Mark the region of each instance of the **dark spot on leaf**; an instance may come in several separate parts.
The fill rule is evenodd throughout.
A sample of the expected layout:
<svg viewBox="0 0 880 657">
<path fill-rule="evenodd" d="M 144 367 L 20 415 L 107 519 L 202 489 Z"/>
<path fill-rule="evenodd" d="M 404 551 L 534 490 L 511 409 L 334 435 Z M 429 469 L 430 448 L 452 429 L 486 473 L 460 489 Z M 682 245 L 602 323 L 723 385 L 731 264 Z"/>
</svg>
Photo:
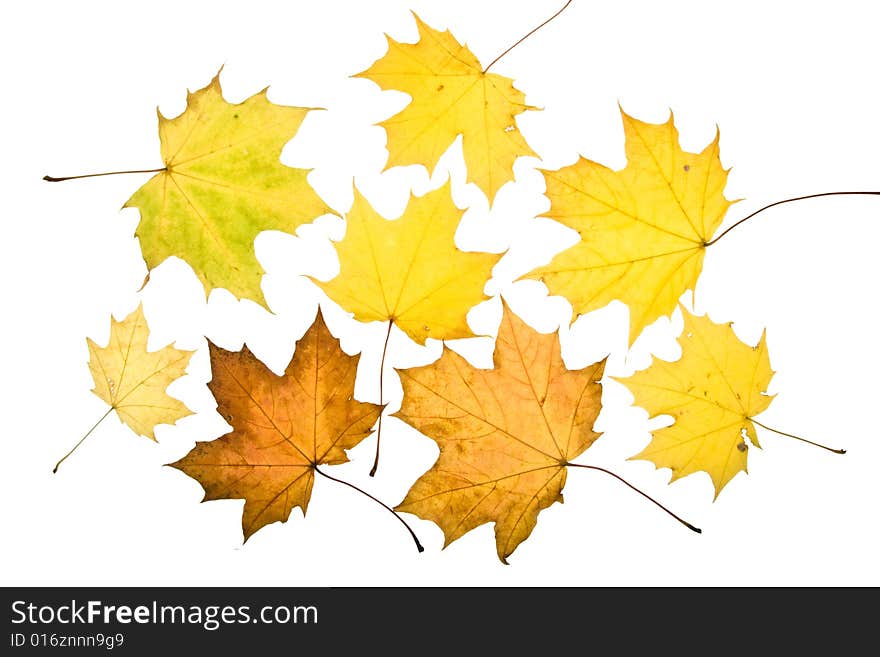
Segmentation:
<svg viewBox="0 0 880 657">
<path fill-rule="evenodd" d="M 686 164 L 683 167 L 684 171 L 687 172 L 690 170 L 690 165 Z"/>
<path fill-rule="evenodd" d="M 438 91 L 438 92 L 443 90 L 445 88 L 443 84 L 439 84 L 436 90 Z"/>
<path fill-rule="evenodd" d="M 737 448 L 739 452 L 744 452 L 748 449 L 746 444 L 743 442 L 741 442 L 737 444 Z"/>
</svg>

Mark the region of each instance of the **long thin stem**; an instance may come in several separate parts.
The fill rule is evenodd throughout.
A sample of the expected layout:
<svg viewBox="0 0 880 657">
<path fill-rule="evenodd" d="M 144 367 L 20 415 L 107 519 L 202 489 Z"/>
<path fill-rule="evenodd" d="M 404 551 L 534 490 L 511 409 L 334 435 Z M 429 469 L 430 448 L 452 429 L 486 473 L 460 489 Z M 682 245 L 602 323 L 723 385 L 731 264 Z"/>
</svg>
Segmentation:
<svg viewBox="0 0 880 657">
<path fill-rule="evenodd" d="M 484 74 L 488 72 L 491 67 L 512 50 L 525 40 L 557 17 L 574 1 L 572 0 L 568 0 L 562 8 L 539 25 L 530 31 L 496 57 L 492 62 L 483 69 Z"/>
<path fill-rule="evenodd" d="M 404 525 L 415 543 L 417 548 L 420 553 L 424 551 L 424 549 L 415 533 L 408 523 L 392 508 L 377 498 L 358 487 L 346 481 L 339 479 L 327 474 L 315 466 L 315 471 L 325 477 L 331 480 L 349 487 L 357 491 L 376 502 L 387 510 Z"/>
<path fill-rule="evenodd" d="M 840 192 L 829 192 L 813 194 L 786 199 L 775 202 L 765 206 L 741 219 L 729 227 L 716 237 L 704 245 L 710 246 L 718 241 L 735 228 L 762 212 L 773 207 L 787 203 L 815 198 L 831 196 L 840 196 L 859 195 L 880 196 L 880 191 L 844 191 Z"/>
<path fill-rule="evenodd" d="M 792 438 L 837 454 L 846 454 L 846 449 L 834 449 L 829 447 L 806 439 L 799 436 L 788 433 L 772 428 L 761 423 L 753 418 L 748 418 L 755 424 L 769 431 L 787 437 Z"/>
<path fill-rule="evenodd" d="M 384 393 L 383 389 L 384 373 L 384 364 L 392 326 L 394 320 L 388 320 L 388 327 L 383 348 L 380 365 L 379 384 L 379 405 L 384 404 Z M 384 408 L 379 416 L 376 436 L 377 436 L 375 457 L 373 465 L 369 473 L 371 477 L 375 476 L 379 462 L 379 455 L 383 416 L 384 414 Z"/>
<path fill-rule="evenodd" d="M 166 167 L 161 168 L 146 170 L 131 170 L 96 173 L 87 174 L 63 177 L 54 177 L 47 175 L 43 177 L 43 181 L 54 182 L 61 182 L 69 180 L 104 176 L 128 174 L 151 173 L 156 173 L 166 171 Z"/>
<path fill-rule="evenodd" d="M 608 470 L 597 466 L 578 464 L 569 462 L 565 465 L 569 466 L 600 471 L 613 477 L 644 497 L 691 530 L 697 533 L 702 533 L 702 530 L 681 518 L 659 502 L 628 482 L 618 475 Z"/>
<path fill-rule="evenodd" d="M 114 409 L 111 406 L 107 411 L 85 434 L 56 464 L 52 472 L 57 473 L 58 469 L 62 462 L 66 460 L 101 423 L 109 414 Z"/>
</svg>

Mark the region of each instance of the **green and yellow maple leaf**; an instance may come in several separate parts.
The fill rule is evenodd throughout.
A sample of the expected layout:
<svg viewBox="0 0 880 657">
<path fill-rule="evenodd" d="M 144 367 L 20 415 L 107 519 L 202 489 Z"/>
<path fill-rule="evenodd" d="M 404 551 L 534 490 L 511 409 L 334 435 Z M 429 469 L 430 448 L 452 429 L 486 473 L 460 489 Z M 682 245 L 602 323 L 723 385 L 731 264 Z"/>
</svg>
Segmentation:
<svg viewBox="0 0 880 657">
<path fill-rule="evenodd" d="M 186 111 L 170 120 L 158 112 L 160 147 L 165 168 L 156 174 L 126 202 L 125 207 L 137 207 L 142 215 L 136 231 L 147 266 L 150 271 L 169 257 L 176 256 L 189 263 L 208 293 L 215 288 L 225 288 L 238 298 L 247 298 L 266 306 L 260 285 L 263 270 L 256 259 L 253 242 L 259 233 L 270 229 L 292 233 L 297 227 L 327 213 L 333 213 L 307 183 L 308 170 L 287 167 L 279 161 L 283 146 L 293 138 L 310 109 L 271 104 L 265 90 L 237 104 L 229 104 L 223 97 L 218 74 L 207 87 L 188 94 Z"/>
</svg>

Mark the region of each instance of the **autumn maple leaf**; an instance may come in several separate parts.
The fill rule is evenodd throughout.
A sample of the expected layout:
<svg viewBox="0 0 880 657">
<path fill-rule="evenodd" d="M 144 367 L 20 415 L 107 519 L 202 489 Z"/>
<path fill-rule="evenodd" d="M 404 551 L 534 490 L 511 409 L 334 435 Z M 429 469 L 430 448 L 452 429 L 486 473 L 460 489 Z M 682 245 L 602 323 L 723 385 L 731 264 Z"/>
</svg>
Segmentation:
<svg viewBox="0 0 880 657">
<path fill-rule="evenodd" d="M 372 80 L 385 90 L 398 90 L 410 95 L 411 101 L 402 111 L 381 123 L 388 135 L 388 166 L 422 164 L 432 172 L 443 154 L 460 134 L 469 180 L 477 184 L 488 197 L 491 204 L 501 186 L 513 179 L 513 163 L 520 156 L 536 156 L 517 128 L 516 116 L 524 111 L 538 109 L 526 104 L 524 94 L 514 87 L 511 79 L 487 71 L 468 48 L 457 41 L 449 31 L 436 31 L 414 14 L 420 38 L 415 44 L 399 42 L 388 36 L 388 52 L 368 69 L 355 76 Z"/>
<path fill-rule="evenodd" d="M 649 368 L 619 380 L 634 394 L 636 404 L 646 409 L 651 416 L 665 415 L 672 416 L 673 424 L 654 431 L 651 443 L 633 458 L 647 460 L 672 470 L 672 480 L 700 471 L 708 473 L 714 485 L 716 497 L 728 482 L 740 471 L 747 471 L 748 443 L 760 448 L 753 418 L 768 408 L 774 396 L 767 394 L 767 388 L 773 375 L 764 333 L 756 346 L 749 346 L 738 339 L 729 324 L 715 324 L 708 317 L 692 315 L 683 308 L 684 328 L 680 339 L 682 357 L 674 363 L 656 359 Z"/>
<path fill-rule="evenodd" d="M 465 316 L 472 307 L 488 298 L 483 291 L 493 267 L 501 258 L 500 254 L 462 252 L 455 245 L 454 236 L 462 214 L 452 201 L 449 181 L 443 187 L 419 197 L 411 197 L 402 217 L 389 221 L 377 213 L 356 189 L 353 205 L 346 217 L 346 235 L 337 246 L 340 263 L 340 274 L 326 283 L 312 279 L 330 298 L 361 321 L 388 321 L 388 326 L 380 367 L 380 403 L 384 402 L 382 376 L 392 325 L 396 325 L 418 344 L 425 344 L 427 338 L 446 339 L 473 337 Z M 378 466 L 381 433 L 380 416 L 375 461 L 370 475 L 374 475 Z"/>
<path fill-rule="evenodd" d="M 155 351 L 147 351 L 149 330 L 140 304 L 137 309 L 120 322 L 111 318 L 110 338 L 107 347 L 101 347 L 91 340 L 87 339 L 90 356 L 89 367 L 95 384 L 94 393 L 110 405 L 122 421 L 137 433 L 155 441 L 154 427 L 159 424 L 171 424 L 192 413 L 182 402 L 166 394 L 165 390 L 170 383 L 183 375 L 194 352 L 175 349 L 170 345 Z"/>
<path fill-rule="evenodd" d="M 286 521 L 294 507 L 300 507 L 306 513 L 316 473 L 324 474 L 318 466 L 344 463 L 348 460 L 346 450 L 354 447 L 368 435 L 381 410 L 380 406 L 355 400 L 353 394 L 359 356 L 350 356 L 342 351 L 337 340 L 330 334 L 319 311 L 314 323 L 297 344 L 293 358 L 282 376 L 275 375 L 245 347 L 240 352 L 229 352 L 209 343 L 212 375 L 209 387 L 218 403 L 218 411 L 233 428 L 231 432 L 213 441 L 199 443 L 184 457 L 171 465 L 199 481 L 205 490 L 205 501 L 219 499 L 245 499 L 242 526 L 245 540 L 267 524 Z"/>
<path fill-rule="evenodd" d="M 735 335 L 731 324 L 716 324 L 706 316 L 694 316 L 683 308 L 684 328 L 679 340 L 683 355 L 676 361 L 655 360 L 649 368 L 618 380 L 629 388 L 635 398 L 635 403 L 647 410 L 651 417 L 664 415 L 672 417 L 673 423 L 654 431 L 652 439 L 646 448 L 632 458 L 652 461 L 658 468 L 669 467 L 672 472 L 672 481 L 699 471 L 707 472 L 713 483 L 716 497 L 739 471 L 747 472 L 749 444 L 760 447 L 755 425 L 774 433 L 838 454 L 844 454 L 846 450 L 833 448 L 768 426 L 755 418 L 768 408 L 774 396 L 766 393 L 773 373 L 770 364 L 765 332 L 755 347 L 744 343 Z"/>
<path fill-rule="evenodd" d="M 554 257 L 550 262 L 523 277 L 544 281 L 551 294 L 564 296 L 579 315 L 604 307 L 613 300 L 623 301 L 630 309 L 630 345 L 652 321 L 672 313 L 684 291 L 693 289 L 702 267 L 705 250 L 731 203 L 723 195 L 728 173 L 722 166 L 719 155 L 719 135 L 699 154 L 681 150 L 672 116 L 664 124 L 651 124 L 634 119 L 621 110 L 626 141 L 627 166 L 618 172 L 585 158 L 558 171 L 545 170 L 546 193 L 552 205 L 545 215 L 577 231 L 581 241 Z"/>
<path fill-rule="evenodd" d="M 150 271 L 169 257 L 177 256 L 190 265 L 208 293 L 214 288 L 225 288 L 237 297 L 250 299 L 266 306 L 260 285 L 263 272 L 255 256 L 253 242 L 259 233 L 270 229 L 293 233 L 297 227 L 327 213 L 334 213 L 314 192 L 307 181 L 308 170 L 291 168 L 280 163 L 281 148 L 293 137 L 310 109 L 275 105 L 268 100 L 265 90 L 236 105 L 224 101 L 218 74 L 207 87 L 188 94 L 186 111 L 171 120 L 158 113 L 161 154 L 165 166 L 126 202 L 125 207 L 137 207 L 142 215 L 136 231 L 147 266 Z"/>
<path fill-rule="evenodd" d="M 137 433 L 155 441 L 155 427 L 159 424 L 173 424 L 192 413 L 183 403 L 165 392 L 170 383 L 183 376 L 194 352 L 175 349 L 169 345 L 154 351 L 148 351 L 149 330 L 141 304 L 121 322 L 111 317 L 110 337 L 107 346 L 103 347 L 86 338 L 90 356 L 89 367 L 94 383 L 93 393 L 110 406 L 104 415 L 55 466 L 54 472 L 114 409 L 120 420 Z"/>
<path fill-rule="evenodd" d="M 399 370 L 404 393 L 400 410 L 393 414 L 436 441 L 440 448 L 439 459 L 412 487 L 397 509 L 437 523 L 444 532 L 446 545 L 486 522 L 494 522 L 497 554 L 502 563 L 531 534 L 540 511 L 561 500 L 569 462 L 582 453 L 600 436 L 592 428 L 601 408 L 601 384 L 605 360 L 575 371 L 568 370 L 563 363 L 557 334 L 540 335 L 513 314 L 505 304 L 494 353 L 494 370 L 477 369 L 448 348 L 437 362 L 426 366 Z"/>
<path fill-rule="evenodd" d="M 341 266 L 339 274 L 328 282 L 312 279 L 328 296 L 360 321 L 391 321 L 419 344 L 425 344 L 426 338 L 445 339 L 472 337 L 473 333 L 467 325 L 466 315 L 473 306 L 489 298 L 482 291 L 501 254 L 461 252 L 455 245 L 454 236 L 463 212 L 453 204 L 449 183 L 420 197 L 411 197 L 402 217 L 389 221 L 377 213 L 356 189 L 353 207 L 346 216 L 346 234 L 336 246 Z"/>
</svg>

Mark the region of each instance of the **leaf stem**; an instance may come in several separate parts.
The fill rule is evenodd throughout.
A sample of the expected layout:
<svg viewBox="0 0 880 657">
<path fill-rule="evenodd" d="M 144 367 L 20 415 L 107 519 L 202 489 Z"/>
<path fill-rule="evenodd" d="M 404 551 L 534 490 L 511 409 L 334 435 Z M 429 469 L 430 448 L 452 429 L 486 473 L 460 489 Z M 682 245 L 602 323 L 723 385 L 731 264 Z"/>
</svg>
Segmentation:
<svg viewBox="0 0 880 657">
<path fill-rule="evenodd" d="M 783 436 L 792 438 L 837 454 L 846 454 L 846 449 L 834 449 L 829 447 L 806 439 L 799 436 L 788 433 L 772 428 L 761 423 L 753 418 L 749 418 L 753 423 L 769 431 Z"/>
<path fill-rule="evenodd" d="M 62 462 L 66 460 L 82 443 L 101 423 L 110 413 L 114 409 L 111 406 L 105 413 L 65 455 L 57 462 L 53 470 L 53 474 L 57 473 L 58 469 Z"/>
<path fill-rule="evenodd" d="M 152 173 L 167 171 L 167 167 L 162 167 L 164 168 L 145 170 L 132 170 L 94 173 L 63 177 L 54 177 L 46 175 L 42 178 L 44 181 L 53 182 L 61 182 L 69 180 L 105 176 L 127 174 Z"/>
<path fill-rule="evenodd" d="M 379 404 L 384 405 L 384 393 L 383 389 L 384 375 L 384 366 L 386 354 L 389 342 L 393 319 L 389 319 L 387 332 L 385 338 L 380 364 L 379 385 Z M 377 436 L 375 457 L 373 465 L 369 473 L 371 477 L 375 476 L 379 462 L 379 455 L 382 425 L 384 411 L 384 407 L 379 415 L 376 436 Z"/>
<path fill-rule="evenodd" d="M 327 474 L 321 470 L 316 466 L 314 466 L 315 471 L 325 477 L 331 480 L 349 487 L 357 491 L 376 502 L 387 510 L 404 525 L 415 543 L 417 548 L 420 553 L 424 551 L 424 549 L 415 533 L 408 523 L 392 508 L 369 493 L 355 485 Z"/>
<path fill-rule="evenodd" d="M 491 67 L 512 50 L 536 32 L 560 15 L 574 0 L 568 0 L 562 8 L 539 25 L 534 28 L 505 50 L 484 68 L 482 72 L 484 74 L 488 72 Z"/>
<path fill-rule="evenodd" d="M 702 533 L 702 530 L 681 518 L 659 502 L 647 494 L 631 484 L 618 475 L 606 469 L 596 466 L 573 463 L 568 462 L 564 465 L 600 471 L 613 477 L 644 497 L 691 530 L 697 533 Z"/>
<path fill-rule="evenodd" d="M 835 196 L 861 195 L 880 196 L 880 191 L 843 191 L 839 192 L 826 192 L 790 198 L 778 201 L 765 206 L 743 218 L 739 220 L 725 230 L 719 235 L 704 245 L 708 247 L 717 242 L 736 227 L 746 222 L 758 214 L 773 207 L 787 203 L 820 197 Z"/>
</svg>

